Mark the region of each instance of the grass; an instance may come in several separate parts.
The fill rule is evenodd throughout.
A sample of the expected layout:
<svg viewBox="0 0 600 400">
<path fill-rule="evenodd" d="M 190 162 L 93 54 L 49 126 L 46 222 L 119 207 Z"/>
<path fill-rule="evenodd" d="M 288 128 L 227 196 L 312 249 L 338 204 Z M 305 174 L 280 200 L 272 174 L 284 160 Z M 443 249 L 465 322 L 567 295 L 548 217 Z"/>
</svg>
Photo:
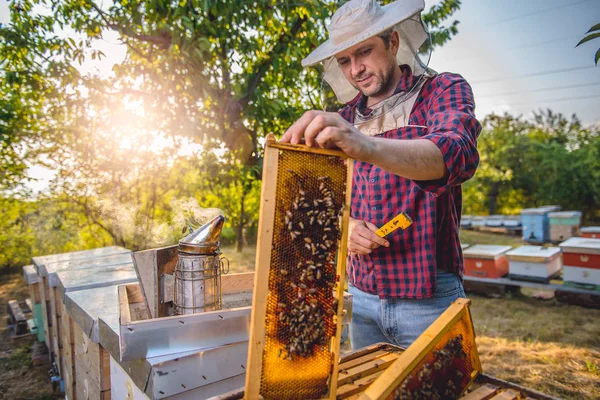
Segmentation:
<svg viewBox="0 0 600 400">
<path fill-rule="evenodd" d="M 585 399 L 600 398 L 600 311 L 559 303 L 554 300 L 539 300 L 526 296 L 536 291 L 523 290 L 523 295 L 510 295 L 497 299 L 493 299 L 471 294 L 471 310 L 477 336 L 477 344 L 484 372 L 503 379 L 558 397 L 572 399 Z M 462 243 L 508 245 L 516 247 L 526 244 L 518 237 L 490 233 L 462 230 L 460 234 Z M 236 253 L 234 248 L 227 247 L 222 249 L 225 256 L 230 259 L 232 272 L 244 272 L 254 269 L 255 246 L 247 246 L 242 253 Z"/>
<path fill-rule="evenodd" d="M 471 309 L 477 337 L 477 344 L 484 372 L 557 397 L 577 399 L 600 398 L 600 310 L 590 309 L 558 303 L 554 300 L 539 300 L 522 295 L 511 295 L 497 300 L 470 294 L 472 302 Z M 31 340 L 23 342 L 12 342 L 7 339 L 3 327 L 0 332 L 3 336 L 0 345 L 0 399 L 55 399 L 46 371 L 48 367 L 30 367 Z M 29 294 L 20 274 L 0 276 L 0 316 L 5 317 L 5 305 L 9 299 L 25 299 Z M 246 272 L 254 269 L 256 250 L 252 244 L 238 254 L 233 246 L 222 247 L 223 255 L 230 260 L 230 273 Z M 524 244 L 519 238 L 481 232 L 461 231 L 461 241 L 470 244 L 502 244 L 516 246 Z"/>
<path fill-rule="evenodd" d="M 33 336 L 16 340 L 9 340 L 6 329 L 6 305 L 10 299 L 23 300 L 29 297 L 29 291 L 19 272 L 14 274 L 0 274 L 0 316 L 2 320 L 0 327 L 0 399 L 23 400 L 34 400 L 57 399 L 61 397 L 53 391 L 48 374 L 49 365 L 31 366 L 31 351 L 34 341 Z"/>
</svg>

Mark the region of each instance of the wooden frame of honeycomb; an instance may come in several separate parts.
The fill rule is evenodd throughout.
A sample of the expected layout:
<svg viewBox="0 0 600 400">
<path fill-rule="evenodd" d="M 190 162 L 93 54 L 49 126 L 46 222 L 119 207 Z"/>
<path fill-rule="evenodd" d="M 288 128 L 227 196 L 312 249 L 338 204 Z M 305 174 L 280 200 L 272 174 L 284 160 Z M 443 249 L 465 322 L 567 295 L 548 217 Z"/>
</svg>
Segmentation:
<svg viewBox="0 0 600 400">
<path fill-rule="evenodd" d="M 341 152 L 304 146 L 278 143 L 270 134 L 265 149 L 254 290 L 245 396 L 246 399 L 335 398 L 339 358 L 348 229 L 353 161 Z"/>
</svg>

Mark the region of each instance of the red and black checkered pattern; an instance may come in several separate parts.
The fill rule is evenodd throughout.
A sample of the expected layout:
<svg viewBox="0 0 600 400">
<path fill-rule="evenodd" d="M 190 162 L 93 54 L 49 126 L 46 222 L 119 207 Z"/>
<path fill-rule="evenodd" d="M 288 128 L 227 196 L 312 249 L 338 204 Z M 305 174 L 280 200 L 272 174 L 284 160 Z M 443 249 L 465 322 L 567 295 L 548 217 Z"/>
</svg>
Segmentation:
<svg viewBox="0 0 600 400">
<path fill-rule="evenodd" d="M 471 87 L 461 75 L 443 73 L 429 79 L 423 87 L 410 115 L 409 126 L 384 133 L 381 137 L 392 139 L 427 139 L 436 144 L 441 151 L 449 174 L 448 178 L 436 181 L 415 181 L 398 176 L 369 163 L 356 161 L 354 168 L 351 215 L 354 219 L 369 221 L 378 226 L 382 226 L 401 212 L 405 212 L 415 221 L 408 229 L 395 231 L 385 238 L 390 242 L 390 248 L 380 247 L 367 256 L 350 256 L 348 260 L 348 276 L 350 283 L 363 291 L 385 298 L 395 297 L 416 299 L 432 297 L 435 289 L 436 269 L 442 269 L 462 275 L 463 261 L 459 238 L 459 231 L 462 202 L 461 184 L 473 176 L 479 163 L 479 157 L 476 145 L 481 126 L 474 114 L 475 104 Z M 370 111 L 365 108 L 366 97 L 359 95 L 339 112 L 348 122 L 353 122 L 356 107 L 364 114 Z M 403 68 L 404 75 L 397 88 L 396 92 L 412 87 L 414 78 L 408 69 Z"/>
</svg>

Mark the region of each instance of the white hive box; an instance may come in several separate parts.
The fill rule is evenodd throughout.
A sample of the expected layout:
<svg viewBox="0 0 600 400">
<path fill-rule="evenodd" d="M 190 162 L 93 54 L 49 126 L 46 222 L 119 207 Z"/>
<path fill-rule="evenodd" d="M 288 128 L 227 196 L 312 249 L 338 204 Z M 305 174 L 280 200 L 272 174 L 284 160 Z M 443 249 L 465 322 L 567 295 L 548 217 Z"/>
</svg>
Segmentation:
<svg viewBox="0 0 600 400">
<path fill-rule="evenodd" d="M 563 242 L 559 245 L 564 253 L 563 258 L 564 267 L 563 268 L 563 281 L 568 282 L 600 286 L 600 239 L 573 237 Z"/>
<path fill-rule="evenodd" d="M 535 280 L 547 281 L 551 277 L 558 274 L 562 268 L 561 253 L 561 249 L 557 247 L 529 246 L 522 246 L 508 252 L 507 256 L 509 260 L 509 276 L 514 279 Z"/>
</svg>

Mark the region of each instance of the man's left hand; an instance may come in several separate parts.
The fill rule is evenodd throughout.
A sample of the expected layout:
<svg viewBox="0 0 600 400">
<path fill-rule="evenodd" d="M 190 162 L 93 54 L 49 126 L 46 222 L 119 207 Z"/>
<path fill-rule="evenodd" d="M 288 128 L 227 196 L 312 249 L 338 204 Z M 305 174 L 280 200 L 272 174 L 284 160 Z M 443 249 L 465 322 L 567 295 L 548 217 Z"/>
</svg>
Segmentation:
<svg viewBox="0 0 600 400">
<path fill-rule="evenodd" d="M 338 148 L 351 158 L 359 160 L 365 160 L 371 150 L 369 137 L 362 134 L 351 124 L 344 119 L 339 114 L 328 112 L 312 110 L 304 113 L 302 117 L 295 122 L 285 133 L 280 141 L 284 143 L 301 144 L 303 138 L 305 144 L 312 147 L 316 147 L 332 149 Z"/>
</svg>

